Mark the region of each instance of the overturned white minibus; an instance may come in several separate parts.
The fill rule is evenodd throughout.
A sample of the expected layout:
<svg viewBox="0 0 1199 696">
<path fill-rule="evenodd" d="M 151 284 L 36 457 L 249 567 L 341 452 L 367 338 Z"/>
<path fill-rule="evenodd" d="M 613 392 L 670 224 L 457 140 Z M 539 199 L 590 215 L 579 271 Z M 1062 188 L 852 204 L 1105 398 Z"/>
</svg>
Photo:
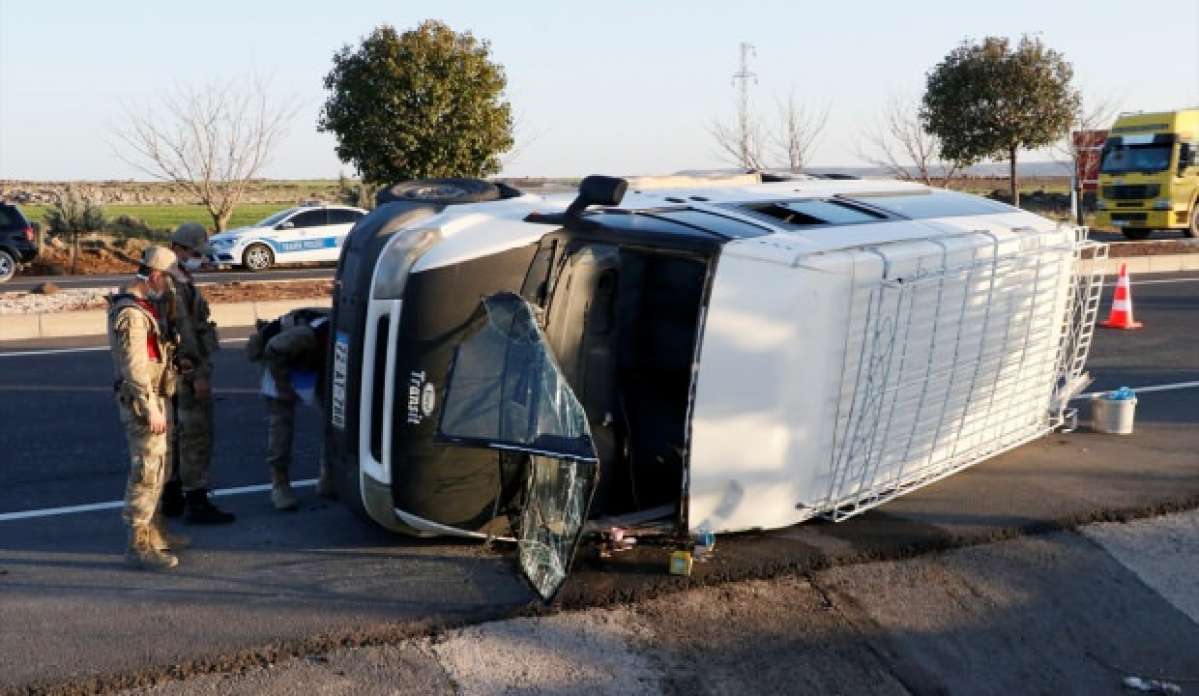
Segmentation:
<svg viewBox="0 0 1199 696">
<path fill-rule="evenodd" d="M 1064 422 L 1067 399 L 1080 389 L 1102 276 L 1081 271 L 1080 256 L 1105 254 L 1083 231 L 983 198 L 901 182 L 804 178 L 765 183 L 752 175 L 726 181 L 585 179 L 576 197 L 541 197 L 470 179 L 416 182 L 385 191 L 380 206 L 355 226 L 340 258 L 335 291 L 325 450 L 344 500 L 383 526 L 408 533 L 514 537 L 521 567 L 543 597 L 560 588 L 580 537 L 589 530 L 617 526 L 679 534 L 777 528 L 820 516 L 843 519 L 1044 434 Z"/>
</svg>

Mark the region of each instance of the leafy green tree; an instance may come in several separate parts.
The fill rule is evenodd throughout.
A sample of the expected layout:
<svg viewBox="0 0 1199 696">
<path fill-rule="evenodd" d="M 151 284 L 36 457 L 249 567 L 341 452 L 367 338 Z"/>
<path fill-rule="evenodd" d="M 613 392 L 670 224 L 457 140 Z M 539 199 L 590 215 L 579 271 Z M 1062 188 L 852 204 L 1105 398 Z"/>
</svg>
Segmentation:
<svg viewBox="0 0 1199 696">
<path fill-rule="evenodd" d="M 323 81 L 329 94 L 318 120 L 318 130 L 333 133 L 338 141 L 336 152 L 341 159 L 354 165 L 365 182 L 377 185 L 428 177 L 481 177 L 499 172 L 499 155 L 513 146 L 513 121 L 510 104 L 504 99 L 506 77 L 503 68 L 490 60 L 490 45 L 467 32 L 459 34 L 441 22 L 430 20 L 400 35 L 391 25 L 380 25 L 355 48 L 346 45 L 333 56 L 333 67 Z"/>
<path fill-rule="evenodd" d="M 71 251 L 70 259 L 71 273 L 75 273 L 79 252 L 79 239 L 81 234 L 102 230 L 107 222 L 104 210 L 96 197 L 79 189 L 70 183 L 65 190 L 57 193 L 53 204 L 43 215 L 49 233 L 67 240 Z"/>
<path fill-rule="evenodd" d="M 1079 105 L 1079 93 L 1072 87 L 1073 67 L 1059 52 L 1045 47 L 1040 40 L 1025 35 L 1013 50 L 1007 38 L 986 37 L 980 45 L 964 41 L 928 73 L 920 116 L 927 130 L 941 140 L 941 155 L 947 160 L 971 164 L 986 158 L 999 159 L 1006 156 L 1010 164 L 1011 197 L 1013 205 L 1018 205 L 1017 153 L 1020 149 L 1044 147 L 1055 143 L 1070 126 Z"/>
<path fill-rule="evenodd" d="M 356 181 L 346 177 L 343 173 L 339 173 L 336 196 L 340 203 L 369 210 L 375 208 L 376 194 L 380 187 L 361 181 Z"/>
</svg>

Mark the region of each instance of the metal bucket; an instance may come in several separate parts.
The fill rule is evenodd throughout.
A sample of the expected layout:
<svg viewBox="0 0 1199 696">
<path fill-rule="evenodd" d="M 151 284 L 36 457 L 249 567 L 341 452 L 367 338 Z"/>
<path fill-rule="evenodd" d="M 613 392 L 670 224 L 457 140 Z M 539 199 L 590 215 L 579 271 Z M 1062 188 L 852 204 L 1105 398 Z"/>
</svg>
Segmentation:
<svg viewBox="0 0 1199 696">
<path fill-rule="evenodd" d="M 1106 393 L 1092 398 L 1091 402 L 1092 410 L 1092 429 L 1096 432 L 1114 434 L 1132 434 L 1133 430 L 1137 400 L 1135 396 L 1128 398 L 1111 398 L 1110 393 Z"/>
</svg>

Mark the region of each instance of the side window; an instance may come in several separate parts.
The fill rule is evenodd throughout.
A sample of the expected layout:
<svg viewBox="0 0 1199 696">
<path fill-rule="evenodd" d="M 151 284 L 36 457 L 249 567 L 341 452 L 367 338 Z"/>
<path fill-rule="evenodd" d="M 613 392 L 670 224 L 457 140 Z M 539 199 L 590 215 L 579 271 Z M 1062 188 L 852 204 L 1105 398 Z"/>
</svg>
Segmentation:
<svg viewBox="0 0 1199 696">
<path fill-rule="evenodd" d="M 327 211 L 329 224 L 335 225 L 342 224 L 352 224 L 357 222 L 363 215 L 355 211 L 343 209 L 331 209 Z"/>
<path fill-rule="evenodd" d="M 16 226 L 16 221 L 14 216 L 10 214 L 9 210 L 5 207 L 0 207 L 0 228 L 14 226 Z"/>
<path fill-rule="evenodd" d="M 326 224 L 326 213 L 324 209 L 304 212 L 294 216 L 289 220 L 295 228 L 304 228 L 322 226 Z"/>
<path fill-rule="evenodd" d="M 555 253 L 558 245 L 557 240 L 551 240 L 547 243 L 542 242 L 531 263 L 522 287 L 521 295 L 528 301 L 536 306 L 544 308 L 547 299 L 550 274 Z"/>
</svg>

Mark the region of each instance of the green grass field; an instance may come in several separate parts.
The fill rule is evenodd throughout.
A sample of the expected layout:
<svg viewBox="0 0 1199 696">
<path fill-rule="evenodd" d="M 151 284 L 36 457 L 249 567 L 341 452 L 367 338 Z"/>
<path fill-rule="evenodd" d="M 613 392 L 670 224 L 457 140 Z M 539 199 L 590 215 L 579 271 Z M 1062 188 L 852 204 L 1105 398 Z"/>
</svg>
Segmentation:
<svg viewBox="0 0 1199 696">
<path fill-rule="evenodd" d="M 169 230 L 181 223 L 189 221 L 200 222 L 211 229 L 213 222 L 205 207 L 201 205 L 168 205 L 164 204 L 130 205 L 113 204 L 104 206 L 106 216 L 111 221 L 122 215 L 138 218 L 148 225 L 158 230 Z M 228 223 L 230 228 L 248 225 L 264 218 L 277 211 L 292 206 L 278 203 L 255 203 L 239 205 Z M 21 205 L 21 210 L 31 222 L 43 222 L 45 212 L 51 205 Z"/>
</svg>

